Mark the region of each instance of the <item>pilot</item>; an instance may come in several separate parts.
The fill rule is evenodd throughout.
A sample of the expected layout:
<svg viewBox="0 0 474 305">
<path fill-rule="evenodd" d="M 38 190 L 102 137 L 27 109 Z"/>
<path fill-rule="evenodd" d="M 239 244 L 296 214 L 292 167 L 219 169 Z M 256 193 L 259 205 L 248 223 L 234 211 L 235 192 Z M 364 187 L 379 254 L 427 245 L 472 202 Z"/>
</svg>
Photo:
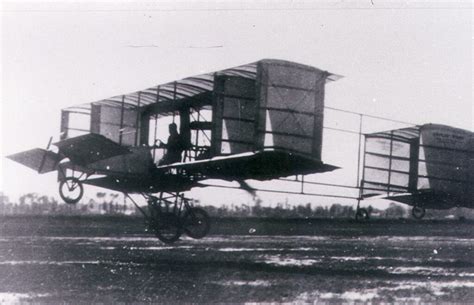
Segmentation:
<svg viewBox="0 0 474 305">
<path fill-rule="evenodd" d="M 159 161 L 158 165 L 164 165 L 182 161 L 181 160 L 181 155 L 184 149 L 183 141 L 180 135 L 177 130 L 177 126 L 174 122 L 169 125 L 169 134 L 168 140 L 166 144 L 161 142 L 158 147 L 167 149 L 166 153 L 163 158 Z"/>
</svg>

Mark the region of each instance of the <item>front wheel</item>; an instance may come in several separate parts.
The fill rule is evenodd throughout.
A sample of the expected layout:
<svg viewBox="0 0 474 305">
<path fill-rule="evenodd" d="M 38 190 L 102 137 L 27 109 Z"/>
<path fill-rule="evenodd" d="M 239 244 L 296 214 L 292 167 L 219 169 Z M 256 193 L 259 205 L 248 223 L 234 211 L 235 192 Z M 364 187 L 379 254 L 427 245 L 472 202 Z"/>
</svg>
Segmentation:
<svg viewBox="0 0 474 305">
<path fill-rule="evenodd" d="M 65 202 L 69 204 L 75 204 L 79 202 L 83 195 L 83 186 L 81 180 L 80 182 L 77 178 L 71 177 L 66 178 L 66 179 L 61 181 L 59 185 L 59 192 L 60 196 L 64 201 Z"/>
<path fill-rule="evenodd" d="M 191 208 L 184 214 L 184 230 L 186 234 L 192 238 L 196 239 L 200 239 L 206 236 L 210 229 L 210 217 L 204 209 L 198 208 Z"/>
<path fill-rule="evenodd" d="M 368 220 L 369 218 L 369 214 L 367 210 L 363 208 L 358 208 L 356 212 L 355 218 L 357 221 Z"/>
<path fill-rule="evenodd" d="M 418 206 L 414 206 L 412 210 L 412 214 L 415 219 L 422 219 L 425 215 L 426 211 L 425 208 Z"/>
<path fill-rule="evenodd" d="M 151 225 L 151 229 L 152 229 L 159 240 L 167 244 L 171 244 L 179 239 L 182 233 L 181 223 L 179 217 L 172 213 L 162 213 L 161 215 L 157 215 L 152 221 Z"/>
</svg>

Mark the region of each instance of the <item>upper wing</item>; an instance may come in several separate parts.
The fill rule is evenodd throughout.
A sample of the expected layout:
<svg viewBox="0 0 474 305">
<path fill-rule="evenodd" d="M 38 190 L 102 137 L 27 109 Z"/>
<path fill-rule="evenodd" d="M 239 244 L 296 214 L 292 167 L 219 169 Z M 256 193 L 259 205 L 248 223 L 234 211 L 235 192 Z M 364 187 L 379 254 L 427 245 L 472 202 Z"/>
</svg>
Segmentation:
<svg viewBox="0 0 474 305">
<path fill-rule="evenodd" d="M 59 154 L 39 148 L 35 148 L 27 151 L 22 152 L 7 156 L 7 158 L 24 165 L 34 170 L 39 172 L 40 174 L 50 172 L 55 170 L 61 158 Z"/>
<path fill-rule="evenodd" d="M 182 169 L 189 173 L 205 175 L 208 178 L 216 178 L 228 180 L 251 179 L 266 180 L 299 174 L 307 174 L 331 171 L 339 167 L 331 165 L 296 154 L 289 154 L 286 152 L 275 150 L 266 150 L 262 151 L 244 153 L 228 156 L 215 157 L 210 159 L 196 161 L 185 163 L 176 163 L 156 168 L 161 171 L 173 168 Z"/>
<path fill-rule="evenodd" d="M 124 154 L 130 153 L 130 150 L 103 136 L 98 134 L 91 133 L 91 134 L 82 135 L 77 137 L 66 139 L 53 144 L 59 148 L 59 152 L 70 159 L 74 163 L 80 165 L 86 165 L 101 160 Z"/>
</svg>

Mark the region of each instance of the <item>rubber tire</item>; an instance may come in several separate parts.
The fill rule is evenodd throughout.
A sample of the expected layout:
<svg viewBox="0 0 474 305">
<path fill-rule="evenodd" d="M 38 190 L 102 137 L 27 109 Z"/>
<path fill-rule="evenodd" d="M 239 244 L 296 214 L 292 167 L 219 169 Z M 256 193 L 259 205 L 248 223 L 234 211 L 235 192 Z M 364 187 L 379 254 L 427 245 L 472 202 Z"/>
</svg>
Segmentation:
<svg viewBox="0 0 474 305">
<path fill-rule="evenodd" d="M 363 208 L 358 208 L 355 215 L 355 219 L 358 221 L 367 220 L 369 219 L 369 214 L 367 210 Z"/>
<path fill-rule="evenodd" d="M 182 233 L 182 228 L 181 223 L 179 217 L 172 213 L 163 213 L 155 218 L 150 226 L 159 240 L 167 244 L 175 243 L 180 237 Z M 166 234 L 165 229 L 171 229 L 170 235 Z"/>
<path fill-rule="evenodd" d="M 412 215 L 415 219 L 419 220 L 423 218 L 425 216 L 426 212 L 425 208 L 417 206 L 414 206 L 412 209 Z"/>
<path fill-rule="evenodd" d="M 206 236 L 209 232 L 211 226 L 210 222 L 210 218 L 208 214 L 204 209 L 200 208 L 191 208 L 185 213 L 183 222 L 184 232 L 190 237 L 196 239 L 200 239 Z M 194 218 L 198 218 L 197 226 L 195 225 L 196 219 Z"/>
<path fill-rule="evenodd" d="M 68 204 L 75 204 L 81 200 L 84 192 L 83 185 L 77 178 L 71 177 L 69 177 L 64 180 L 61 181 L 59 185 L 59 193 L 62 200 Z M 63 193 L 63 189 L 64 183 L 65 185 L 67 181 L 70 181 L 77 184 L 79 188 L 79 195 L 75 198 L 71 198 L 67 196 Z"/>
</svg>

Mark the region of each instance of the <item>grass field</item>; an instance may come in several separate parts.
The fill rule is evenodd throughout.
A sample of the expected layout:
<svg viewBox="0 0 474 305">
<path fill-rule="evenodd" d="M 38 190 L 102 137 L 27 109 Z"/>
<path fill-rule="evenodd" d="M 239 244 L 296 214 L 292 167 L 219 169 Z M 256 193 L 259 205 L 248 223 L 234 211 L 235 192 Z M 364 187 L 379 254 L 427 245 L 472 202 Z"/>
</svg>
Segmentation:
<svg viewBox="0 0 474 305">
<path fill-rule="evenodd" d="M 474 222 L 447 221 L 375 220 L 360 224 L 351 220 L 282 219 L 214 219 L 210 235 L 200 241 L 184 237 L 174 245 L 165 245 L 144 231 L 143 219 L 124 217 L 0 217 L 0 302 L 80 303 L 155 302 L 169 303 L 182 302 L 370 302 L 384 301 L 395 302 L 474 302 Z"/>
</svg>

